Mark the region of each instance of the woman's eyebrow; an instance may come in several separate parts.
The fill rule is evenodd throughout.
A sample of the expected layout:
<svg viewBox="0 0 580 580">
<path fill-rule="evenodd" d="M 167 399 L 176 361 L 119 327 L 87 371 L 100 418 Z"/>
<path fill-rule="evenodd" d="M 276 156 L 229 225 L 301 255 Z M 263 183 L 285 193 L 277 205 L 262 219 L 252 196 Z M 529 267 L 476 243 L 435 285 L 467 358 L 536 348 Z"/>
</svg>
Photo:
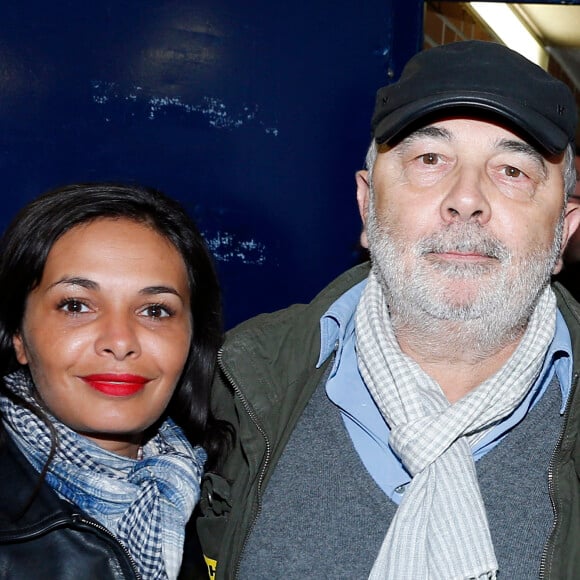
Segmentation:
<svg viewBox="0 0 580 580">
<path fill-rule="evenodd" d="M 99 290 L 100 286 L 98 283 L 92 280 L 80 277 L 64 277 L 49 286 L 49 289 L 59 285 L 74 286 L 79 286 L 88 290 Z M 140 290 L 138 294 L 145 295 L 172 294 L 182 298 L 182 297 L 178 290 L 171 286 L 160 285 L 146 286 Z"/>
<path fill-rule="evenodd" d="M 49 286 L 49 289 L 54 287 L 58 285 L 63 285 L 80 286 L 86 289 L 93 290 L 99 289 L 99 284 L 92 280 L 80 277 L 63 277 L 55 282 Z"/>
<path fill-rule="evenodd" d="M 144 295 L 148 295 L 167 294 L 165 293 L 173 294 L 181 298 L 180 293 L 174 288 L 170 286 L 156 285 L 158 286 L 149 286 L 144 288 L 139 291 L 139 294 Z"/>
</svg>

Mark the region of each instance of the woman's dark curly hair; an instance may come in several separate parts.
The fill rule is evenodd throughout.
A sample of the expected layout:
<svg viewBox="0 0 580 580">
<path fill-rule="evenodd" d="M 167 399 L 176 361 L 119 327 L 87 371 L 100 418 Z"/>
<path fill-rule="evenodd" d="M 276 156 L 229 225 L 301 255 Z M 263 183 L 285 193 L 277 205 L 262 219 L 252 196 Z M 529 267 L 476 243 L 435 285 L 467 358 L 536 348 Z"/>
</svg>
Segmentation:
<svg viewBox="0 0 580 580">
<path fill-rule="evenodd" d="M 210 393 L 217 355 L 223 337 L 220 288 L 211 257 L 202 237 L 197 228 L 180 204 L 152 188 L 114 183 L 90 183 L 71 185 L 52 190 L 32 201 L 17 214 L 0 241 L 0 377 L 20 368 L 13 347 L 13 336 L 20 331 L 28 295 L 40 283 L 48 255 L 54 243 L 66 232 L 77 226 L 101 219 L 127 219 L 148 225 L 170 242 L 177 249 L 185 264 L 188 276 L 193 332 L 187 360 L 181 377 L 167 409 L 168 415 L 183 429 L 191 443 L 203 445 L 208 453 L 207 469 L 215 468 L 229 444 L 231 435 L 228 425 L 214 419 L 210 409 Z"/>
</svg>

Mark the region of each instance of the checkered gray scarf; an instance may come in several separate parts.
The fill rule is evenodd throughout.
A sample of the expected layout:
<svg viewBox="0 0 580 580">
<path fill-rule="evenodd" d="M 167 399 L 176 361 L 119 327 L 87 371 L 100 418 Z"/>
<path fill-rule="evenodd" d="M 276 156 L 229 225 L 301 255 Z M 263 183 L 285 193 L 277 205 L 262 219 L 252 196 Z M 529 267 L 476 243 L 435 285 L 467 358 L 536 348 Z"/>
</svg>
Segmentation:
<svg viewBox="0 0 580 580">
<path fill-rule="evenodd" d="M 58 435 L 58 446 L 45 480 L 59 495 L 77 506 L 108 529 L 126 546 L 145 580 L 163 580 L 177 577 L 182 559 L 185 527 L 199 498 L 199 486 L 206 454 L 201 447 L 192 448 L 181 430 L 169 419 L 164 422 L 157 434 L 143 447 L 143 460 L 133 460 L 107 451 L 73 431 L 53 417 L 48 415 Z M 3 395 L 0 399 L 0 414 L 6 429 L 18 447 L 37 471 L 41 471 L 47 459 L 52 443 L 48 427 L 32 412 Z M 8 390 L 37 408 L 38 404 L 33 396 L 34 386 L 27 372 L 19 371 L 3 378 Z"/>
<path fill-rule="evenodd" d="M 537 377 L 555 330 L 556 302 L 551 288 L 547 287 L 541 296 L 518 348 L 499 371 L 453 405 L 449 403 L 439 386 L 412 359 L 401 352 L 391 326 L 386 300 L 375 272 L 371 272 L 356 313 L 357 352 L 360 371 L 374 399 L 391 430 L 390 444 L 413 477 L 387 533 L 370 575 L 370 579 L 406 579 L 455 580 L 496 578 L 498 568 L 470 446 L 481 433 L 513 411 L 522 400 Z"/>
</svg>

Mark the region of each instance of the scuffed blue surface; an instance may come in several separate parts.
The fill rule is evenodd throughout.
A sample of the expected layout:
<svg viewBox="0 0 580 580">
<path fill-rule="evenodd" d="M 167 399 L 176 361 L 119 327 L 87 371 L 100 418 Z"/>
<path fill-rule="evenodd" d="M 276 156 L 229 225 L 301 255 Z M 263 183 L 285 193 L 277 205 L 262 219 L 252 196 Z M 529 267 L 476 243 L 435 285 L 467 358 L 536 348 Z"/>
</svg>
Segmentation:
<svg viewBox="0 0 580 580">
<path fill-rule="evenodd" d="M 302 0 L 283 5 L 264 0 L 176 0 L 165 2 L 103 0 L 99 3 L 26 0 L 3 4 L 0 29 L 0 168 L 3 178 L 1 228 L 24 203 L 48 188 L 75 181 L 113 180 L 134 181 L 154 186 L 180 199 L 197 220 L 215 256 L 223 286 L 228 327 L 251 315 L 309 299 L 327 282 L 358 259 L 359 220 L 354 195 L 354 172 L 361 167 L 370 135 L 369 122 L 377 86 L 387 83 L 419 45 L 421 1 L 314 2 Z"/>
</svg>

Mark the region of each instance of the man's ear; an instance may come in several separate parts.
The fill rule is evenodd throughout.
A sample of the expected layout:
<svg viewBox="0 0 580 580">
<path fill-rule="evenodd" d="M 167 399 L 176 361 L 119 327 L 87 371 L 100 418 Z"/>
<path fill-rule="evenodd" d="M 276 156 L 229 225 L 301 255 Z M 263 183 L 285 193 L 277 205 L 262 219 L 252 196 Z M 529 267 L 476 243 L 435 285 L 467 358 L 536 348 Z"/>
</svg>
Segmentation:
<svg viewBox="0 0 580 580">
<path fill-rule="evenodd" d="M 357 194 L 357 201 L 363 226 L 360 238 L 360 243 L 363 248 L 368 248 L 367 228 L 367 224 L 370 196 L 370 189 L 368 179 L 368 170 L 361 170 L 356 173 Z"/>
<path fill-rule="evenodd" d="M 13 344 L 16 357 L 17 361 L 22 365 L 28 364 L 28 359 L 25 348 L 23 339 L 19 333 L 18 333 L 13 336 Z"/>
<path fill-rule="evenodd" d="M 566 262 L 576 262 L 580 261 L 580 202 L 570 199 L 567 204 L 565 212 L 562 243 L 559 259 L 554 269 L 554 274 L 560 272 L 564 264 L 564 258 Z"/>
</svg>

